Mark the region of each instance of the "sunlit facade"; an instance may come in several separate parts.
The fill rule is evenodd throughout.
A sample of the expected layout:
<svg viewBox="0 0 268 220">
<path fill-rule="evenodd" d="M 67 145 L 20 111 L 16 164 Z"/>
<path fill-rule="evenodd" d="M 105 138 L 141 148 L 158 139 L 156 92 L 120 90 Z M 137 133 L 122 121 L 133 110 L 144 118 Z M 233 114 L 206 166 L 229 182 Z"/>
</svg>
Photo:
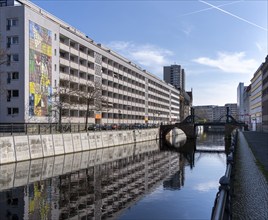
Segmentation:
<svg viewBox="0 0 268 220">
<path fill-rule="evenodd" d="M 0 109 L 0 122 L 57 122 L 59 116 L 53 108 L 53 94 L 60 88 L 65 87 L 67 91 L 73 88 L 78 88 L 86 91 L 89 82 L 101 82 L 103 87 L 102 96 L 106 98 L 108 108 L 99 111 L 91 110 L 89 122 L 104 123 L 166 123 L 180 121 L 180 91 L 118 54 L 91 39 L 80 31 L 28 1 L 1 0 L 0 17 L 1 48 L 7 51 L 7 63 L 0 66 L 1 76 L 1 84 Z M 86 110 L 86 103 L 72 104 L 79 97 L 66 92 L 69 102 L 69 106 L 62 109 L 62 122 L 70 122 L 81 123 L 85 122 Z"/>
</svg>

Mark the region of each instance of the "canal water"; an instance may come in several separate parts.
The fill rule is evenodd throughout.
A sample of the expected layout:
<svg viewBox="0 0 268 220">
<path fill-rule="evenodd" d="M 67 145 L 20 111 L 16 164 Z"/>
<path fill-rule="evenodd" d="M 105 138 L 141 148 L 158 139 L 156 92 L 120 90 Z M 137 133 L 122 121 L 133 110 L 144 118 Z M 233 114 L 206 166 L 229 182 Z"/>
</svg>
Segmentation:
<svg viewBox="0 0 268 220">
<path fill-rule="evenodd" d="M 226 167 L 226 160 L 224 134 L 214 133 L 201 133 L 195 141 L 186 141 L 185 136 L 181 135 L 159 147 L 159 142 L 153 141 L 78 153 L 0 166 L 0 219 L 35 219 L 145 219 L 210 219 L 212 209 L 219 184 L 219 178 L 224 175 Z"/>
</svg>

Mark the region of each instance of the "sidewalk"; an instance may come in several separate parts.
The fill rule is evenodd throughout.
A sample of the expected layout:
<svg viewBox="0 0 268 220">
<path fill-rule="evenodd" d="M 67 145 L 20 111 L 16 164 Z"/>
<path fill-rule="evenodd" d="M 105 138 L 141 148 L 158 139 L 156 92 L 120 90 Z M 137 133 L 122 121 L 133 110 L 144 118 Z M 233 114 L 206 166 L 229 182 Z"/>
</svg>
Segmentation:
<svg viewBox="0 0 268 220">
<path fill-rule="evenodd" d="M 234 190 L 234 195 L 232 201 L 232 209 L 233 219 L 242 219 L 240 220 L 249 219 L 257 219 L 255 220 L 264 219 L 268 219 L 268 183 L 265 178 L 259 167 L 258 167 L 256 163 L 256 159 L 263 165 L 267 172 L 268 170 L 268 134 L 257 132 L 239 132 L 238 137 L 238 142 L 235 157 L 234 182 L 233 184 Z M 255 158 L 252 152 L 252 150 L 257 157 Z"/>
</svg>

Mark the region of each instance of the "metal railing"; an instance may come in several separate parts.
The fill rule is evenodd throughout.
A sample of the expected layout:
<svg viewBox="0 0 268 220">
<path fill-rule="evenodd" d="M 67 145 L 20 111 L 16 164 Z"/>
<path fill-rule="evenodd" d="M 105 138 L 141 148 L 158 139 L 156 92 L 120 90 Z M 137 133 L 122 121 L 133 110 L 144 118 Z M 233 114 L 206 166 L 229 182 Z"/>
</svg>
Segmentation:
<svg viewBox="0 0 268 220">
<path fill-rule="evenodd" d="M 85 129 L 85 123 L 60 123 L 62 124 L 56 123 L 0 123 L 0 136 L 20 135 L 43 134 L 69 133 L 84 132 L 90 131 L 113 130 L 119 130 L 138 129 L 155 128 L 158 126 L 143 126 L 140 124 L 130 124 L 126 126 L 122 126 L 122 124 L 112 124 L 117 126 L 115 128 L 110 125 L 106 125 L 106 126 L 99 124 L 94 124 L 93 130 L 90 126 L 92 123 L 87 124 L 88 129 Z"/>
<path fill-rule="evenodd" d="M 0 126 L 0 136 L 4 136 L 30 134 L 48 134 L 61 133 L 76 132 L 80 132 L 85 131 L 85 124 L 75 123 L 64 123 L 60 124 L 56 123 L 1 123 Z"/>
<path fill-rule="evenodd" d="M 231 177 L 232 171 L 234 164 L 234 158 L 235 148 L 237 141 L 237 132 L 236 130 L 234 134 L 232 137 L 230 152 L 227 157 L 227 166 L 226 170 L 225 175 L 221 177 L 219 181 L 220 185 L 219 190 L 216 196 L 213 209 L 212 210 L 211 220 L 227 220 L 231 219 Z"/>
</svg>

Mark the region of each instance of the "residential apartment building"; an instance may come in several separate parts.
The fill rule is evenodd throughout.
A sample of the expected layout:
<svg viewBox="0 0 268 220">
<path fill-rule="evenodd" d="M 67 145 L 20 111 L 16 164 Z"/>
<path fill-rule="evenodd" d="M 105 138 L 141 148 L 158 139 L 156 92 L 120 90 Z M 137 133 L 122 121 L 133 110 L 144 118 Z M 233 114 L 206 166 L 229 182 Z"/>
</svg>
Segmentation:
<svg viewBox="0 0 268 220">
<path fill-rule="evenodd" d="M 250 106 L 250 113 L 252 130 L 259 130 L 262 125 L 262 70 L 263 64 L 260 65 L 260 66 L 254 74 L 253 78 L 251 80 L 251 87 Z"/>
<path fill-rule="evenodd" d="M 3 0 L 0 5 L 0 27 L 1 41 L 0 46 L 7 51 L 7 63 L 0 66 L 1 78 L 1 87 L 0 104 L 0 122 L 57 122 L 62 113 L 62 122 L 75 122 L 84 123 L 87 112 L 87 102 L 79 100 L 79 96 L 70 93 L 74 89 L 79 89 L 86 92 L 90 89 L 89 84 L 96 83 L 102 83 L 102 96 L 106 98 L 105 109 L 92 109 L 88 122 L 105 123 L 166 123 L 180 120 L 180 91 L 175 87 L 167 83 L 118 54 L 100 44 L 96 43 L 86 35 L 27 0 Z M 70 103 L 60 103 L 60 113 L 52 104 L 63 98 Z M 184 76 L 180 85 L 184 88 Z M 57 99 L 52 95 L 59 92 Z M 60 94 L 59 90 L 64 92 Z"/>
<path fill-rule="evenodd" d="M 247 86 L 245 86 L 244 89 L 243 100 L 244 112 L 244 116 L 242 122 L 243 120 L 246 124 L 250 125 L 250 120 L 251 122 L 250 117 L 251 117 L 250 114 L 250 103 L 251 89 L 251 85 Z"/>
<path fill-rule="evenodd" d="M 176 88 L 180 90 L 185 91 L 185 72 L 183 68 L 180 67 L 182 66 L 175 64 L 177 65 L 165 66 L 164 67 L 164 81 L 172 85 Z"/>
<path fill-rule="evenodd" d="M 268 56 L 267 54 L 265 62 L 262 67 L 262 102 L 262 122 L 263 128 L 262 126 L 263 131 L 268 132 Z"/>
<path fill-rule="evenodd" d="M 212 110 L 216 107 L 213 105 L 207 105 L 203 106 L 194 106 L 194 112 L 198 119 L 199 118 L 200 120 L 213 121 L 214 121 L 214 110 Z"/>
<path fill-rule="evenodd" d="M 229 108 L 229 113 L 236 121 L 237 119 L 237 104 L 235 103 L 229 103 L 222 106 L 211 105 L 201 106 L 194 106 L 195 114 L 200 120 L 213 121 L 226 121 L 227 108 Z"/>
<path fill-rule="evenodd" d="M 193 98 L 193 92 L 192 90 L 187 92 L 185 90 L 185 72 L 183 68 L 181 68 L 181 65 L 174 64 L 176 65 L 166 66 L 163 67 L 163 71 L 164 81 L 169 84 L 173 85 L 174 87 L 180 91 L 180 116 L 181 120 L 185 119 L 190 113 L 190 110 L 192 106 Z"/>
</svg>

